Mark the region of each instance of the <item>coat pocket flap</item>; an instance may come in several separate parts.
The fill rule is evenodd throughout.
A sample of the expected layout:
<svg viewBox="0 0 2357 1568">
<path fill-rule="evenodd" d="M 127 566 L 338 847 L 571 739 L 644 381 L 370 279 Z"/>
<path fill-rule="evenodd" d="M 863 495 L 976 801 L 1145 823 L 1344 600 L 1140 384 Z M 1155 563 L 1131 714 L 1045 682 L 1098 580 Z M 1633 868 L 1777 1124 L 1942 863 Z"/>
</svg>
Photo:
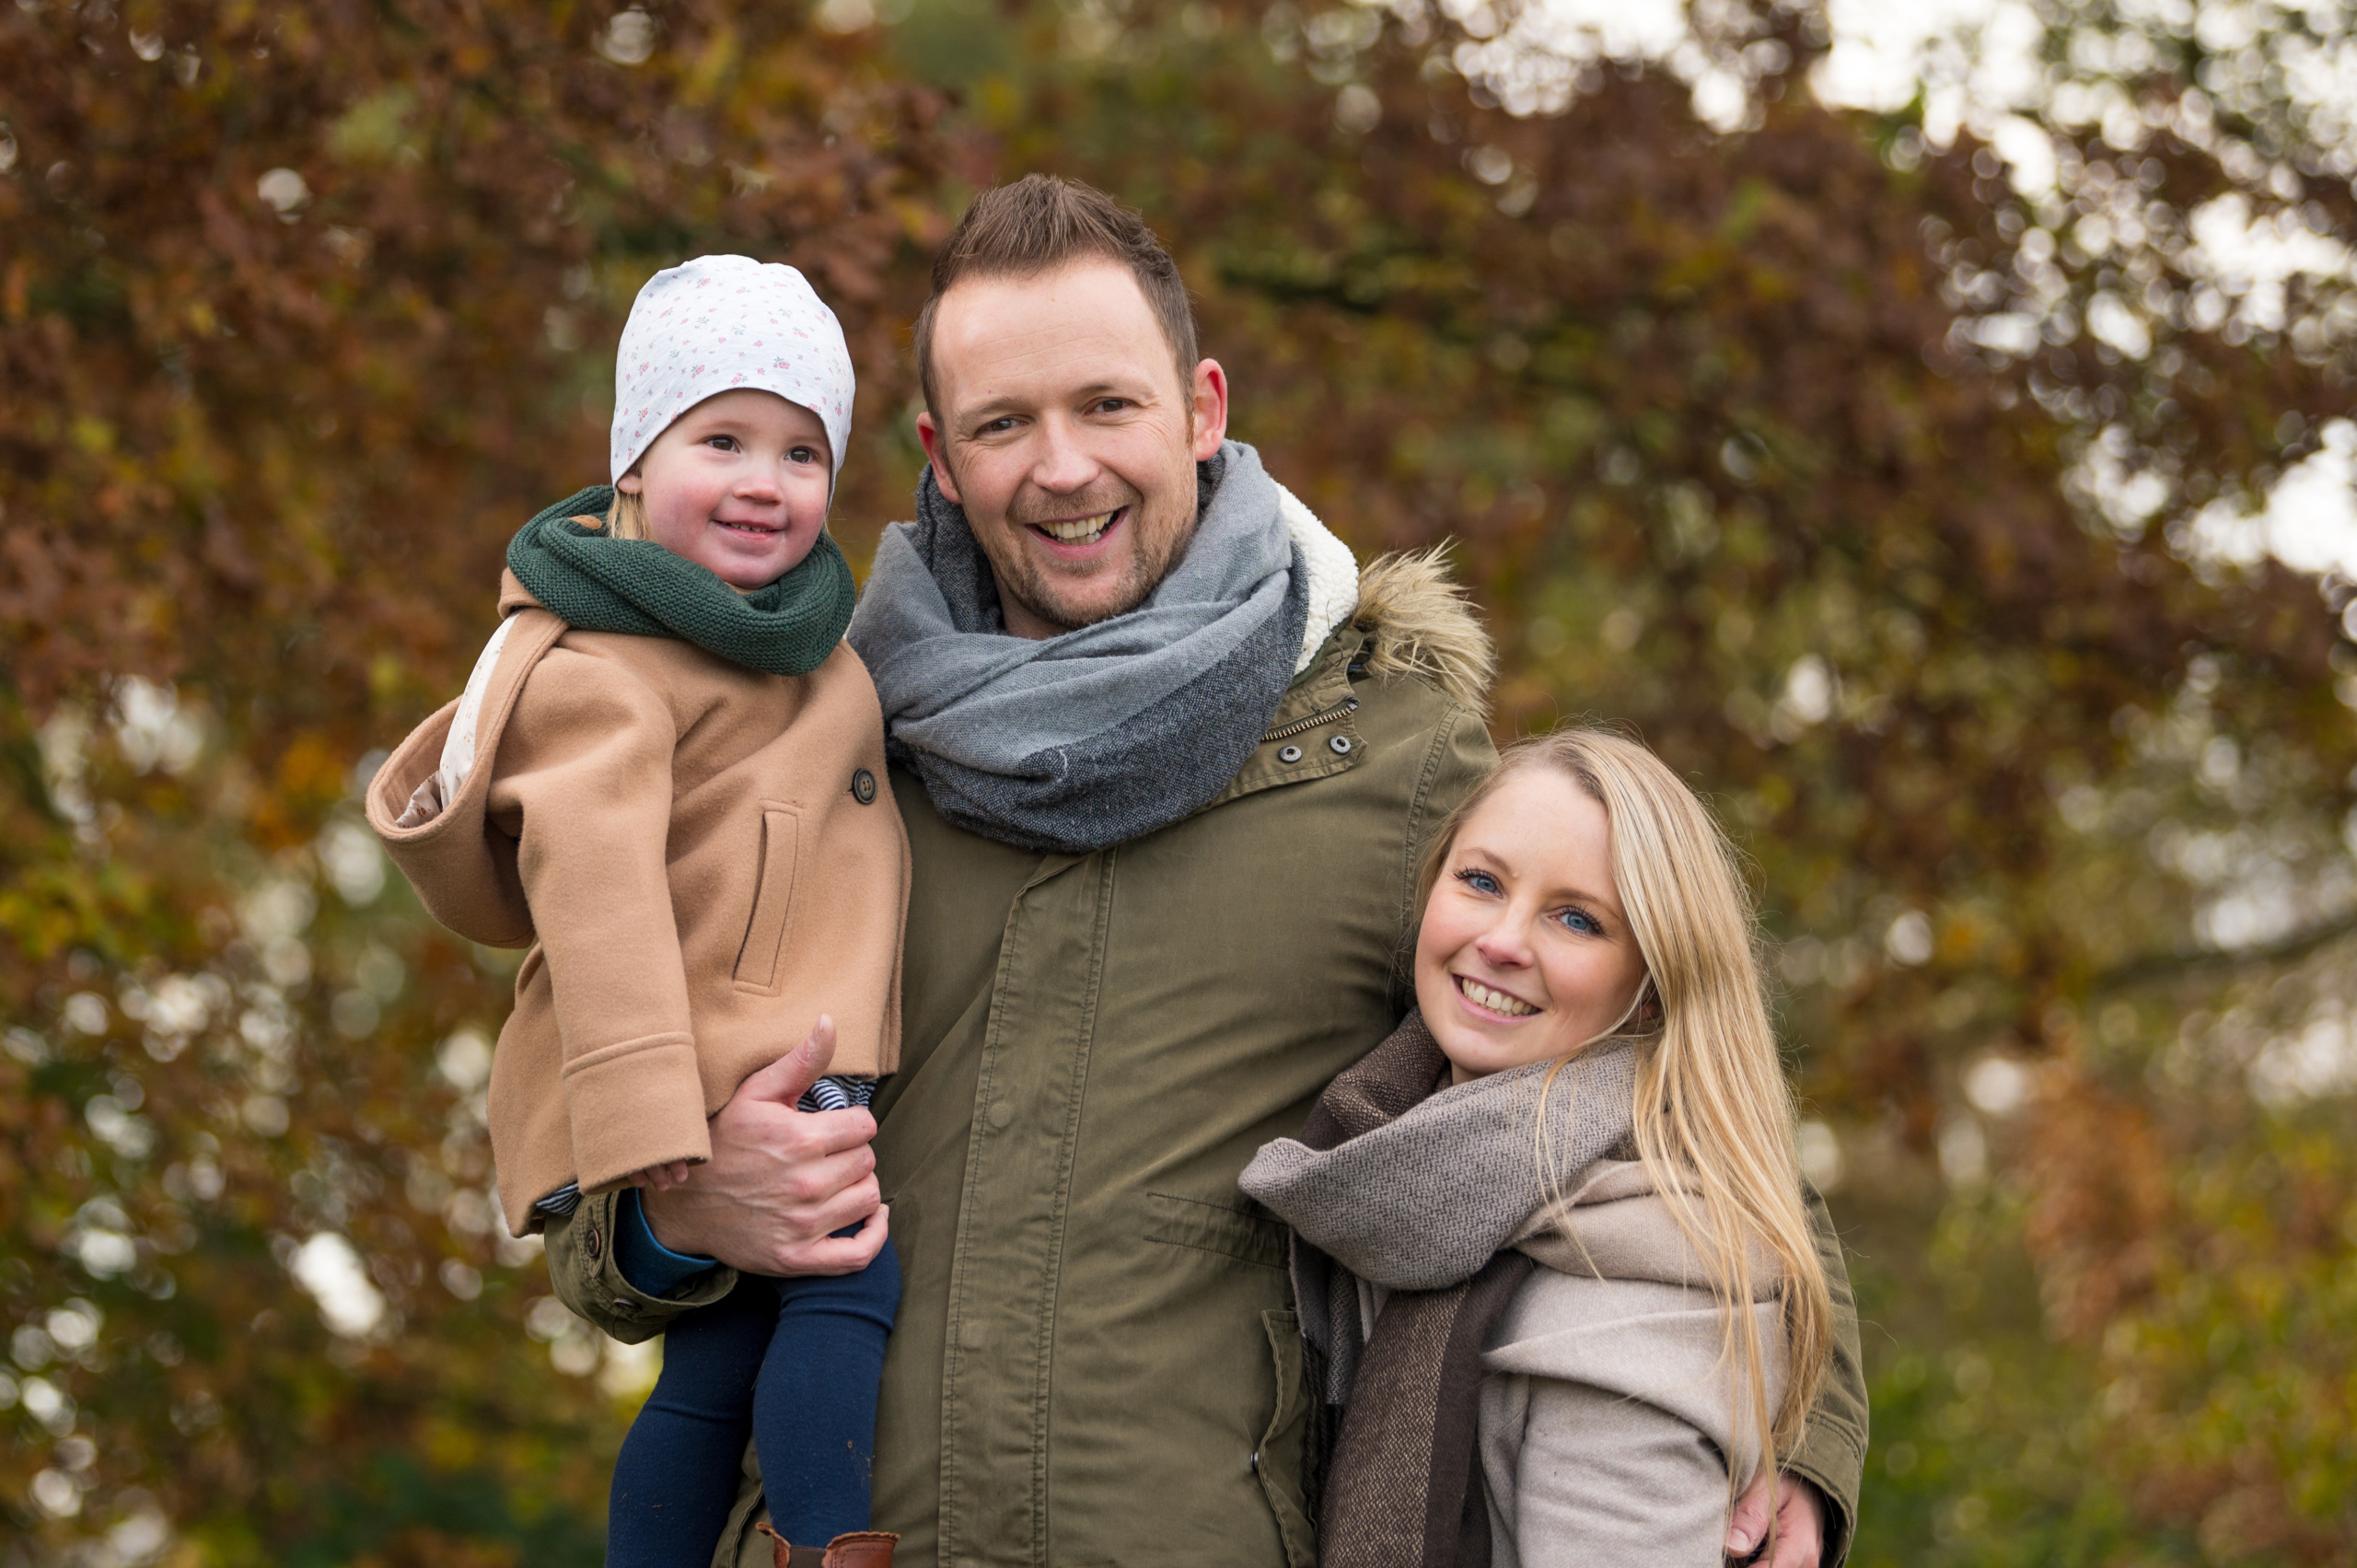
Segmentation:
<svg viewBox="0 0 2357 1568">
<path fill-rule="evenodd" d="M 1283 1271 L 1287 1263 L 1287 1232 L 1279 1222 L 1219 1204 L 1167 1194 L 1147 1193 L 1147 1223 L 1143 1238 L 1223 1255 L 1264 1267 Z"/>
</svg>

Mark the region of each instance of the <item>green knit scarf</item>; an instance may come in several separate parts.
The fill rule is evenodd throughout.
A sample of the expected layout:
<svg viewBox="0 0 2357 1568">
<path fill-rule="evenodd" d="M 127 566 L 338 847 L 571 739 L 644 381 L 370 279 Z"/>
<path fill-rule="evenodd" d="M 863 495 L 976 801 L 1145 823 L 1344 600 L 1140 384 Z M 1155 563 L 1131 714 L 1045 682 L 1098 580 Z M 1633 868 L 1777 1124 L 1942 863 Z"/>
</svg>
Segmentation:
<svg viewBox="0 0 2357 1568">
<path fill-rule="evenodd" d="M 601 518 L 613 500 L 610 486 L 591 486 L 540 513 L 517 532 L 507 550 L 506 565 L 541 604 L 569 625 L 586 630 L 679 638 L 749 668 L 783 675 L 804 676 L 818 668 L 841 642 L 853 611 L 856 591 L 848 563 L 834 540 L 823 531 L 804 561 L 768 586 L 740 595 L 707 568 L 677 555 L 652 540 L 614 540 L 575 520 L 584 515 Z"/>
</svg>

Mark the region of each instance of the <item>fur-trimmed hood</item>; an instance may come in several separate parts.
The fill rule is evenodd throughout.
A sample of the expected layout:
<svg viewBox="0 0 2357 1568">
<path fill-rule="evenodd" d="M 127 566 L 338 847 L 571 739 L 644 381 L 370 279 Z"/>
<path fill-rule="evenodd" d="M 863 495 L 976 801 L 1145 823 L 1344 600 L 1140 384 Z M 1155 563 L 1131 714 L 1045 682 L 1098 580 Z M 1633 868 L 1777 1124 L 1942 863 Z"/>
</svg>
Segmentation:
<svg viewBox="0 0 2357 1568">
<path fill-rule="evenodd" d="M 1351 623 L 1376 635 L 1368 670 L 1377 676 L 1411 676 L 1427 680 L 1455 701 L 1486 718 L 1497 666 L 1495 647 L 1465 588 L 1450 573 L 1445 542 L 1419 551 L 1387 553 L 1365 563 L 1359 575 L 1359 601 Z"/>
</svg>

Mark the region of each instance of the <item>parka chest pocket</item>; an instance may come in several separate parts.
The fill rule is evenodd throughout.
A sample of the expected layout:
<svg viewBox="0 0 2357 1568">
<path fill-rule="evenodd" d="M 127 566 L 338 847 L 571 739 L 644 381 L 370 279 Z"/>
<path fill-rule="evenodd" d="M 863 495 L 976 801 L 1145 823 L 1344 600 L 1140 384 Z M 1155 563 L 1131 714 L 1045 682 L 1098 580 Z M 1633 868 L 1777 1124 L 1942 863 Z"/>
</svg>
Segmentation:
<svg viewBox="0 0 2357 1568">
<path fill-rule="evenodd" d="M 798 863 L 800 813 L 796 807 L 775 802 L 762 802 L 758 879 L 750 916 L 733 977 L 737 985 L 761 991 L 774 990 L 789 924 Z"/>
</svg>

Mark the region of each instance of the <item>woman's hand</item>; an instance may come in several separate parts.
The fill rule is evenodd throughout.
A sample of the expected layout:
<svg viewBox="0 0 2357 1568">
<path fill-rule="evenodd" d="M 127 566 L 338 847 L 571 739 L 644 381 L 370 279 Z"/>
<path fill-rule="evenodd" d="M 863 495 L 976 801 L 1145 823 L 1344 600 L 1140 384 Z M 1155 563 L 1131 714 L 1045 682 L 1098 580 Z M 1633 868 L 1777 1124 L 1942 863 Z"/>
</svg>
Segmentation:
<svg viewBox="0 0 2357 1568">
<path fill-rule="evenodd" d="M 1752 1562 L 1752 1554 L 1766 1536 L 1771 1495 L 1774 1503 L 1777 1529 L 1774 1555 L 1762 1568 L 1817 1568 L 1823 1551 L 1825 1501 L 1809 1481 L 1782 1472 L 1772 1476 L 1763 1471 L 1739 1500 L 1731 1516 L 1724 1551 L 1731 1562 Z"/>
<path fill-rule="evenodd" d="M 749 1077 L 711 1121 L 712 1157 L 673 1186 L 647 1186 L 641 1201 L 656 1239 L 671 1251 L 711 1257 L 746 1272 L 770 1276 L 839 1275 L 858 1272 L 873 1260 L 888 1237 L 888 1215 L 874 1174 L 875 1120 L 865 1109 L 814 1113 L 796 1111 L 796 1103 L 832 1061 L 836 1029 L 823 1015 L 807 1038 L 784 1058 Z M 854 1236 L 837 1237 L 831 1233 L 865 1221 Z"/>
</svg>

